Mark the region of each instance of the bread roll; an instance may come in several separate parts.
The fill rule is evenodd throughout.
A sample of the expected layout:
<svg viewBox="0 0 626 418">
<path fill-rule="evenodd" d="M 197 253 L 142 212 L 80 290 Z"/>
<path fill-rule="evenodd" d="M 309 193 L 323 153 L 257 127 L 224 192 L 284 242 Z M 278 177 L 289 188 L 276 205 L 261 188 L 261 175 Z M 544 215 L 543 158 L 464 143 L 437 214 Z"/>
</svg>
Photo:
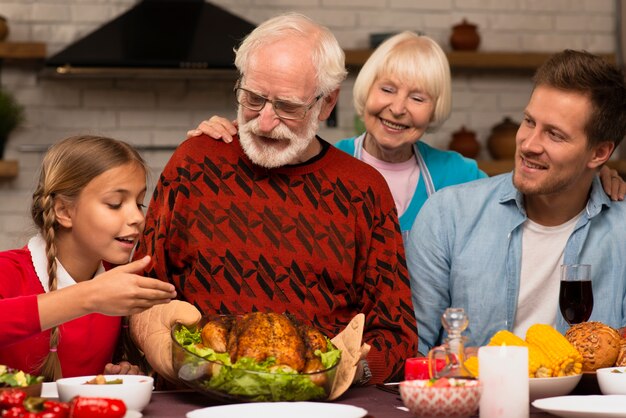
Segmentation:
<svg viewBox="0 0 626 418">
<path fill-rule="evenodd" d="M 620 344 L 620 348 L 619 352 L 618 357 L 615 363 L 615 366 L 626 366 L 626 338 L 622 338 Z"/>
<path fill-rule="evenodd" d="M 573 326 L 566 332 L 565 336 L 572 345 L 580 352 L 583 357 L 583 371 L 594 371 L 600 368 L 613 366 L 617 359 L 620 349 L 621 338 L 617 330 L 600 322 L 584 322 Z"/>
</svg>

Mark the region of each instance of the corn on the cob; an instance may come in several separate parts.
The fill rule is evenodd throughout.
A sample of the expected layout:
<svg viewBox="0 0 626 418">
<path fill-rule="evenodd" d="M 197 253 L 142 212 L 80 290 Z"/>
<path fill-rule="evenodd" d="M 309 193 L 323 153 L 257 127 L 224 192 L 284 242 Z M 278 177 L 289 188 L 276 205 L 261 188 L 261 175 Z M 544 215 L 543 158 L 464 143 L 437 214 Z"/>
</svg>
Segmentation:
<svg viewBox="0 0 626 418">
<path fill-rule="evenodd" d="M 465 368 L 475 377 L 478 377 L 478 358 L 477 356 L 473 356 L 466 360 L 464 363 Z"/>
<path fill-rule="evenodd" d="M 530 345 L 538 347 L 543 352 L 549 363 L 553 376 L 567 376 L 581 373 L 582 367 L 582 355 L 568 342 L 566 338 L 551 326 L 544 324 L 534 324 L 528 330 L 526 336 L 526 342 Z"/>
<path fill-rule="evenodd" d="M 549 368 L 548 361 L 543 352 L 536 347 L 528 344 L 523 340 L 514 334 L 506 330 L 499 331 L 493 336 L 488 344 L 490 346 L 499 346 L 503 345 L 514 346 L 523 346 L 528 347 L 529 363 L 528 373 L 530 378 L 539 377 L 552 377 L 552 370 Z M 478 376 L 478 357 L 471 357 L 464 363 L 466 368 L 475 376 Z"/>
<path fill-rule="evenodd" d="M 529 377 L 534 378 L 552 377 L 553 371 L 549 364 L 549 362 L 542 351 L 537 347 L 529 344 L 514 334 L 506 330 L 501 330 L 492 337 L 488 345 L 497 346 L 503 345 L 516 346 L 524 346 L 528 348 L 529 359 L 528 360 L 528 365 Z"/>
</svg>

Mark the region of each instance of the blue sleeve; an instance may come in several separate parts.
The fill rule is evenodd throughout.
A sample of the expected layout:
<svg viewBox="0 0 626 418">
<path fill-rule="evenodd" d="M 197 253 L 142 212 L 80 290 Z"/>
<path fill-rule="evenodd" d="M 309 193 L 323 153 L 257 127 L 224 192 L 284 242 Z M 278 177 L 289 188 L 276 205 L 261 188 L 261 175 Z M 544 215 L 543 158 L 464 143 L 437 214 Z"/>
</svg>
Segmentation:
<svg viewBox="0 0 626 418">
<path fill-rule="evenodd" d="M 441 317 L 446 308 L 450 307 L 451 301 L 449 287 L 450 263 L 450 255 L 445 223 L 441 216 L 445 207 L 441 193 L 437 193 L 430 198 L 426 202 L 419 213 L 410 232 L 406 245 L 406 255 L 409 272 L 412 298 L 418 329 L 418 350 L 424 354 L 437 345 L 441 343 L 442 332 Z"/>
</svg>

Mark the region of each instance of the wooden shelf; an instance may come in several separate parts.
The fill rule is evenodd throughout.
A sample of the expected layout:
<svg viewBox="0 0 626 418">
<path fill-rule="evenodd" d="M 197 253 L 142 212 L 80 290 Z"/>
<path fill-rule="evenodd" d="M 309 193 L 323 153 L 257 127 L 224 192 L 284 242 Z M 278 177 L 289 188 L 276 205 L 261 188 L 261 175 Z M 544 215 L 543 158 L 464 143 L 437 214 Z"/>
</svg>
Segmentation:
<svg viewBox="0 0 626 418">
<path fill-rule="evenodd" d="M 490 176 L 504 173 L 509 172 L 514 169 L 514 164 L 513 160 L 477 160 L 478 165 L 480 169 Z M 622 177 L 626 178 L 626 160 L 609 160 L 607 163 L 608 166 L 618 171 Z"/>
<path fill-rule="evenodd" d="M 18 160 L 0 160 L 0 179 L 6 179 L 13 178 L 17 177 L 18 173 Z"/>
<path fill-rule="evenodd" d="M 520 52 L 522 53 L 506 52 L 459 51 L 450 51 L 446 53 L 452 69 L 500 70 L 534 70 L 549 58 L 553 54 L 547 53 Z M 347 67 L 359 67 L 363 65 L 370 55 L 373 50 L 369 49 L 362 49 L 358 50 L 345 50 Z M 615 62 L 615 54 L 599 54 L 610 62 Z"/>
<path fill-rule="evenodd" d="M 13 60 L 29 60 L 44 59 L 46 56 L 46 47 L 44 43 L 34 42 L 0 42 L 0 59 Z"/>
</svg>

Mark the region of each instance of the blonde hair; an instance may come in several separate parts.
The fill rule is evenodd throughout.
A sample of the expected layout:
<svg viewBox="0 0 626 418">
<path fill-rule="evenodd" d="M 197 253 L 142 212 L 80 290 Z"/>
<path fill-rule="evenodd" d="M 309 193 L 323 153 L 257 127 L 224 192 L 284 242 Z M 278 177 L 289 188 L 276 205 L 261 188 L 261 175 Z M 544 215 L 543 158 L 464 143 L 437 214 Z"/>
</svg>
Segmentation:
<svg viewBox="0 0 626 418">
<path fill-rule="evenodd" d="M 370 89 L 377 79 L 382 76 L 391 75 L 399 78 L 408 84 L 424 91 L 435 101 L 435 108 L 429 131 L 435 130 L 449 117 L 451 110 L 451 78 L 449 65 L 446 55 L 438 44 L 431 38 L 408 31 L 405 31 L 387 39 L 373 52 L 360 71 L 355 81 L 353 89 L 353 99 L 356 112 L 359 116 L 363 117 L 365 105 Z"/>
<path fill-rule="evenodd" d="M 53 145 L 44 156 L 37 185 L 33 195 L 30 215 L 46 243 L 47 270 L 49 278 L 49 288 L 51 292 L 57 289 L 57 269 L 55 236 L 58 226 L 54 210 L 55 199 L 62 199 L 70 204 L 76 200 L 83 189 L 94 178 L 112 168 L 131 163 L 137 163 L 148 173 L 145 162 L 136 150 L 125 142 L 101 136 L 75 136 L 64 139 Z M 53 327 L 50 336 L 50 353 L 43 359 L 40 373 L 48 380 L 55 380 L 62 377 L 60 364 L 56 350 L 59 338 L 59 327 Z"/>
<path fill-rule="evenodd" d="M 296 13 L 286 13 L 265 21 L 250 33 L 236 50 L 235 64 L 241 77 L 245 76 L 252 55 L 260 48 L 270 46 L 274 41 L 296 37 L 311 40 L 312 44 L 311 52 L 313 64 L 317 73 L 318 94 L 326 95 L 337 89 L 348 73 L 345 67 L 345 55 L 337 40 L 329 29 L 316 23 L 304 15 Z"/>
</svg>

